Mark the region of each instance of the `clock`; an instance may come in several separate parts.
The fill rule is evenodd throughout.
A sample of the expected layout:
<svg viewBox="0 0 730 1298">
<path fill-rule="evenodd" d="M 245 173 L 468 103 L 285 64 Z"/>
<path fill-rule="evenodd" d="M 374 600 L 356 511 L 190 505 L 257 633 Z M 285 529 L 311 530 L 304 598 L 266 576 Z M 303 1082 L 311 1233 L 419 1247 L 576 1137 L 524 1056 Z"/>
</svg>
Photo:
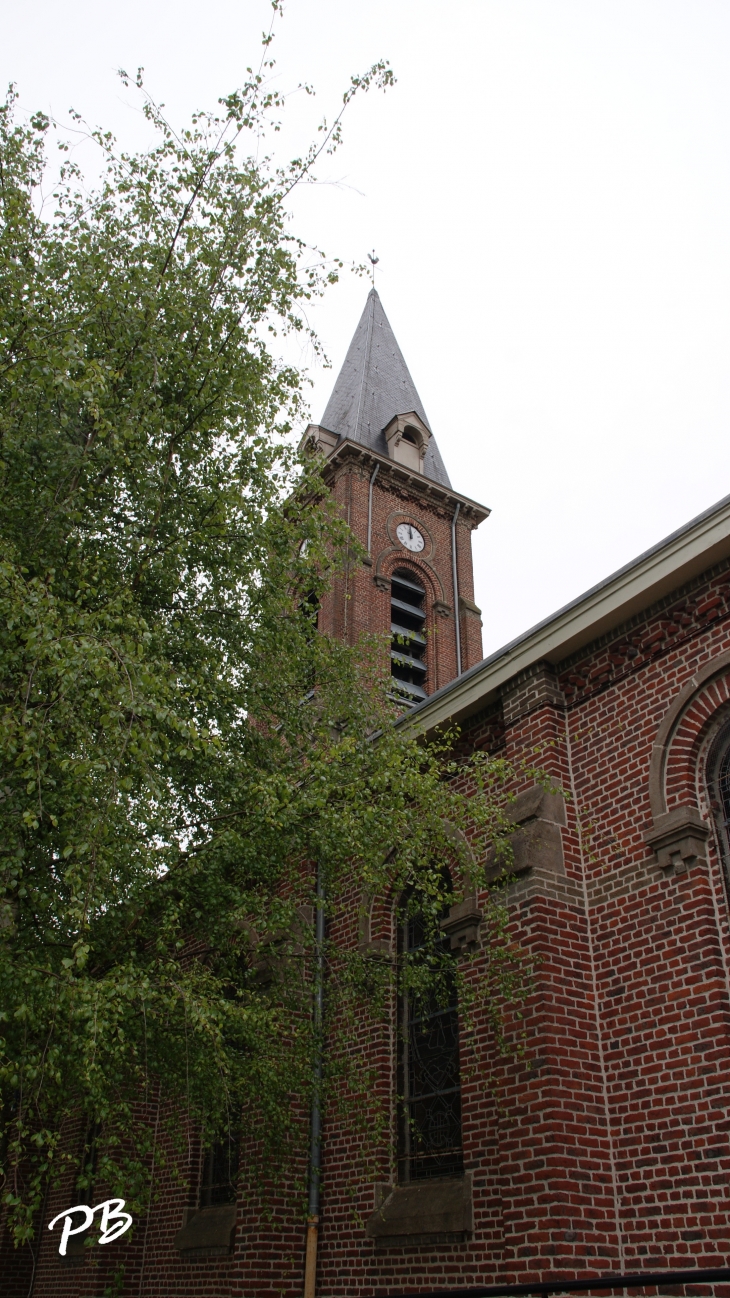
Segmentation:
<svg viewBox="0 0 730 1298">
<path fill-rule="evenodd" d="M 424 549 L 425 542 L 421 533 L 411 523 L 402 523 L 397 526 L 396 533 L 397 537 L 402 546 L 406 549 L 413 552 L 419 552 Z"/>
</svg>

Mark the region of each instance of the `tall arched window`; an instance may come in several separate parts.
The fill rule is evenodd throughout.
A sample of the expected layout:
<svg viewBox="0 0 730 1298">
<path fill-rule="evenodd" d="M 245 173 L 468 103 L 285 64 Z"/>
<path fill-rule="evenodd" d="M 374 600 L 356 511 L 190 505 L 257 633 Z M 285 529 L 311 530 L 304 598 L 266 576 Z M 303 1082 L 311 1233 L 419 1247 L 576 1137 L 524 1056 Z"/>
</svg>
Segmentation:
<svg viewBox="0 0 730 1298">
<path fill-rule="evenodd" d="M 411 570 L 397 569 L 391 577 L 391 672 L 395 683 L 394 693 L 412 706 L 427 697 L 424 685 L 427 673 L 426 653 L 427 639 L 425 634 L 426 612 L 424 607 L 426 592 Z"/>
<path fill-rule="evenodd" d="M 460 1175 L 463 1170 L 457 981 L 449 975 L 448 967 L 439 991 L 433 990 L 419 996 L 403 995 L 400 1002 L 398 1077 L 399 1107 L 398 1178 L 401 1184 L 428 1178 Z M 399 930 L 399 951 L 412 957 L 425 947 L 426 924 L 412 893 L 402 900 Z M 444 940 L 443 950 L 448 951 L 448 941 Z"/>
</svg>

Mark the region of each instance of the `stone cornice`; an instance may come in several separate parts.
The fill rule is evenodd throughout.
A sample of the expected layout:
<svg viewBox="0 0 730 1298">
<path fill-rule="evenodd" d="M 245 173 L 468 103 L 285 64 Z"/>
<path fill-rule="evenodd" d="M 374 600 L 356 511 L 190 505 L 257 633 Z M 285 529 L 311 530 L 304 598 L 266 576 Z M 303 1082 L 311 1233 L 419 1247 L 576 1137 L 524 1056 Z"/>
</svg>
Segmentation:
<svg viewBox="0 0 730 1298">
<path fill-rule="evenodd" d="M 420 499 L 425 503 L 451 506 L 450 513 L 458 502 L 461 506 L 459 518 L 468 520 L 475 528 L 490 515 L 490 509 L 434 481 L 351 440 L 342 439 L 327 458 L 322 469 L 323 480 L 329 485 L 337 475 L 337 470 L 356 463 L 365 470 L 369 476 L 377 464 L 379 470 L 376 484 L 383 485 L 385 480 L 396 489 Z"/>
</svg>

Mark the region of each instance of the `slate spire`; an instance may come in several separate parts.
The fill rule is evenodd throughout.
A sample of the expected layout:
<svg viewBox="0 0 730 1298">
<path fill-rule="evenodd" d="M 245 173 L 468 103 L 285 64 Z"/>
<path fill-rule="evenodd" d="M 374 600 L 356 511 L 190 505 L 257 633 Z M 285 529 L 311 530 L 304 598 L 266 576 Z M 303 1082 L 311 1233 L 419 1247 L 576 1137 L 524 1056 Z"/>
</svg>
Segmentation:
<svg viewBox="0 0 730 1298">
<path fill-rule="evenodd" d="M 387 457 L 388 451 L 384 430 L 395 416 L 415 412 L 430 431 L 430 425 L 412 379 L 376 291 L 374 287 L 369 293 L 365 307 L 321 421 L 321 426 L 340 437 L 361 443 Z M 432 434 L 423 465 L 424 476 L 450 488 L 450 482 Z"/>
</svg>

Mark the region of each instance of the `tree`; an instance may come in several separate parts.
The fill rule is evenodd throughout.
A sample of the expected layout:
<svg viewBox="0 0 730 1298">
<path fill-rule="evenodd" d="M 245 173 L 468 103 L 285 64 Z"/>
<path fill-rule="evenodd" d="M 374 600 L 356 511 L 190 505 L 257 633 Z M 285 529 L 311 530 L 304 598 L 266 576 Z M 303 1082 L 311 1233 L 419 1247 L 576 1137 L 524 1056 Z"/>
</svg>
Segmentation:
<svg viewBox="0 0 730 1298">
<path fill-rule="evenodd" d="M 304 330 L 299 306 L 334 279 L 338 270 L 290 235 L 286 197 L 339 138 L 341 114 L 306 156 L 283 168 L 246 151 L 245 140 L 264 136 L 278 102 L 264 87 L 265 65 L 244 87 L 177 134 L 149 98 L 144 107 L 157 141 L 146 153 L 120 154 L 109 134 L 93 132 L 106 164 L 102 180 L 90 193 L 67 161 L 48 215 L 40 199 L 50 125 L 42 115 L 20 123 L 12 92 L 0 113 L 0 690 L 0 1072 L 3 1198 L 19 1242 L 30 1238 L 46 1184 L 76 1153 L 63 1136 L 74 1114 L 101 1132 L 97 1176 L 143 1196 L 151 1136 L 143 1101 L 161 1095 L 213 1139 L 247 1103 L 265 1114 L 263 1154 L 284 1150 L 298 1134 L 290 1097 L 308 1091 L 314 1042 L 302 969 L 311 939 L 300 908 L 312 899 L 313 861 L 320 865 L 332 914 L 350 893 L 417 886 L 433 910 L 433 977 L 438 978 L 438 916 L 444 900 L 440 861 L 459 852 L 444 822 L 466 825 L 475 842 L 504 828 L 499 763 L 473 764 L 474 799 L 456 792 L 448 744 L 428 747 L 395 732 L 379 674 L 379 645 L 348 648 L 317 636 L 313 609 L 338 565 L 359 562 L 356 544 L 320 487 L 316 467 L 300 464 L 287 437 L 303 410 L 301 374 L 276 360 L 271 341 L 279 330 Z M 370 971 L 343 956 L 331 962 L 330 1006 L 343 1023 L 348 1003 L 379 996 Z M 493 1003 L 524 991 L 520 961 L 504 942 L 504 915 L 495 900 Z M 392 80 L 380 63 L 352 83 L 345 97 Z M 275 951 L 276 978 L 261 976 Z"/>
</svg>

